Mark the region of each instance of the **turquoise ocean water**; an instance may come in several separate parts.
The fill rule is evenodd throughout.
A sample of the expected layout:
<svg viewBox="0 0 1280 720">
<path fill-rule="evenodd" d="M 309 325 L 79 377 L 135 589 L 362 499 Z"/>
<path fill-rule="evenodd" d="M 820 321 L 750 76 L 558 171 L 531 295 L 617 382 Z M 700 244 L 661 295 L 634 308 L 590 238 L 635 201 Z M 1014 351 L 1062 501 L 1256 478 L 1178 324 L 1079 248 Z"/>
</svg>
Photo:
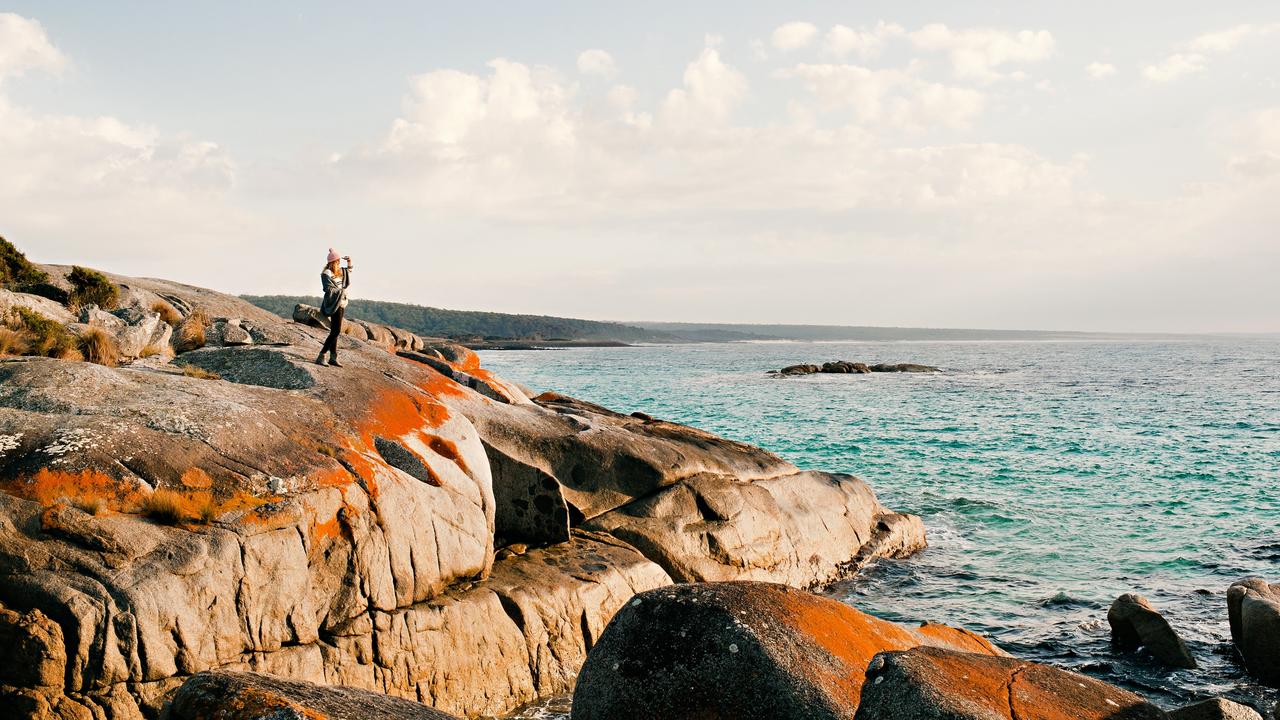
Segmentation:
<svg viewBox="0 0 1280 720">
<path fill-rule="evenodd" d="M 946 622 L 981 632 L 1015 655 L 1068 667 L 1134 689 L 1167 707 L 1208 695 L 1226 695 L 1268 708 L 1280 695 L 1248 681 L 1230 649 L 1224 594 L 1230 582 L 1252 573 L 1280 581 L 1280 339 L 1223 339 L 1178 342 L 756 343 L 483 353 L 486 367 L 537 390 L 556 390 L 625 412 L 640 411 L 766 447 L 802 467 L 854 473 L 870 483 L 886 506 L 924 517 L 931 548 L 906 560 L 879 563 L 857 579 L 834 587 L 829 594 L 876 615 L 895 620 Z M 1137 655 L 1112 650 L 1105 615 L 1111 601 L 1123 592 L 1142 592 L 1180 629 L 1201 664 L 1199 670 L 1163 670 Z M 945 368 L 942 374 L 825 375 L 779 379 L 764 376 L 769 368 L 837 359 L 873 362 L 918 362 Z"/>
</svg>

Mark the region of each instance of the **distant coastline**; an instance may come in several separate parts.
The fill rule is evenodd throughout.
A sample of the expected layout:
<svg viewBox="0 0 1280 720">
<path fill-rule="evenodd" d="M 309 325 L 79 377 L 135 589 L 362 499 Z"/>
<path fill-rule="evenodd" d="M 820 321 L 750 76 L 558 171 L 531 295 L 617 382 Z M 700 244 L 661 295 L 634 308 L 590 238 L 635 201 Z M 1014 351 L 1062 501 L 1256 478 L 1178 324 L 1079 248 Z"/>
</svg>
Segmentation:
<svg viewBox="0 0 1280 720">
<path fill-rule="evenodd" d="M 352 299 L 348 311 L 351 316 L 406 329 L 424 336 L 444 338 L 477 350 L 517 350 L 595 347 L 626 347 L 640 344 L 837 342 L 842 343 L 889 342 L 1083 342 L 1106 341 L 1180 341 L 1214 336 L 1162 333 L 1119 333 L 1082 331 L 888 327 L 866 326 L 657 322 L 653 321 L 613 322 L 551 316 L 443 309 L 404 303 Z M 243 300 L 288 319 L 296 303 L 318 305 L 318 296 L 244 295 Z"/>
</svg>

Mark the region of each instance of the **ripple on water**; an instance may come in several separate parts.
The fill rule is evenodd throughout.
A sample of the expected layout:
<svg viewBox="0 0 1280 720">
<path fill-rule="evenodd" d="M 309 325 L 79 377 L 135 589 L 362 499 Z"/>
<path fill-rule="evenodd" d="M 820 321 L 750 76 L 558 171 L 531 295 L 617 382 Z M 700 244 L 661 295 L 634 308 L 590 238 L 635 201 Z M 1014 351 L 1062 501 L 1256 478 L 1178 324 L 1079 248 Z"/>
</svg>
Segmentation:
<svg viewBox="0 0 1280 720">
<path fill-rule="evenodd" d="M 1280 578 L 1280 548 L 1274 529 L 1280 513 L 1280 372 L 1280 340 L 1222 340 L 1164 343 L 937 343 L 745 344 L 483 353 L 488 368 L 538 389 L 554 389 L 627 412 L 639 410 L 766 447 L 803 467 L 850 472 L 869 480 L 885 505 L 924 517 L 931 548 L 906 561 L 876 563 L 860 578 L 832 589 L 833 595 L 890 620 L 949 622 L 984 633 L 1014 654 L 1071 668 L 1138 691 L 1165 705 L 1215 693 L 1262 704 L 1274 702 L 1276 694 L 1248 681 L 1230 648 L 1223 593 L 1230 582 L 1248 573 Z M 1197 671 L 1164 671 L 1139 654 L 1115 652 L 1109 642 L 1105 611 L 1116 595 L 1134 590 L 1148 596 L 1183 634 L 1202 665 Z M 837 356 L 874 362 L 913 361 L 948 368 L 938 376 L 834 376 L 781 380 L 763 377 L 766 369 Z"/>
</svg>

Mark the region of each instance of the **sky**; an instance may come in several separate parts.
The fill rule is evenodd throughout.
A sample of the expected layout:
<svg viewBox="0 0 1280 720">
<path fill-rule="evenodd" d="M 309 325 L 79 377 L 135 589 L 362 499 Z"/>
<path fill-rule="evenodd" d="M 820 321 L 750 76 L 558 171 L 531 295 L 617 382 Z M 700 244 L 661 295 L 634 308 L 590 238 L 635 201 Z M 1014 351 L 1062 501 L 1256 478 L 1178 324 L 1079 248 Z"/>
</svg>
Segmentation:
<svg viewBox="0 0 1280 720">
<path fill-rule="evenodd" d="M 0 233 L 37 261 L 82 264 L 122 274 L 163 277 L 235 293 L 318 294 L 320 268 L 329 246 L 354 257 L 353 296 L 447 307 L 605 319 L 1169 332 L 1277 332 L 1280 324 L 1280 7 L 1273 2 L 695 3 L 493 2 L 269 3 L 0 3 Z"/>
</svg>

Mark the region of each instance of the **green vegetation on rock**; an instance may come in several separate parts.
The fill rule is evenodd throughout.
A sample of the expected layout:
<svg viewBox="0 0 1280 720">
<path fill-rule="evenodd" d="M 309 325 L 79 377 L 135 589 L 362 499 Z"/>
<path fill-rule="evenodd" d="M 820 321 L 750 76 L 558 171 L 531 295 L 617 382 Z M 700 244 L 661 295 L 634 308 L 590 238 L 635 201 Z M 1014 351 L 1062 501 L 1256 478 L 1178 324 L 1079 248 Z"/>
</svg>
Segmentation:
<svg viewBox="0 0 1280 720">
<path fill-rule="evenodd" d="M 32 263 L 10 242 L 0 236 L 0 287 L 11 289 L 21 289 L 49 281 L 48 275 Z"/>
<path fill-rule="evenodd" d="M 72 270 L 67 276 L 68 281 L 72 284 L 73 288 L 69 298 L 69 303 L 73 306 L 79 306 L 93 304 L 104 310 L 109 310 L 115 307 L 118 301 L 119 293 L 119 288 L 100 272 L 74 265 Z"/>
</svg>

